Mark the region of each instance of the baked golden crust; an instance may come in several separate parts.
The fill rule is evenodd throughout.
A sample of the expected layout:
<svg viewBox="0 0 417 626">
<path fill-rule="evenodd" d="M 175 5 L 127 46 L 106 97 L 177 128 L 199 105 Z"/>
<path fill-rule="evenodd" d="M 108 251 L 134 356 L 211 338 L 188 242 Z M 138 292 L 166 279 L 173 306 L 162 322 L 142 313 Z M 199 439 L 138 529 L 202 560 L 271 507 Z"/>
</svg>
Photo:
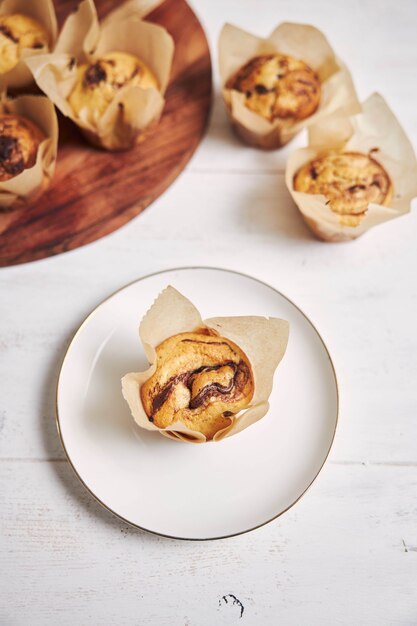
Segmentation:
<svg viewBox="0 0 417 626">
<path fill-rule="evenodd" d="M 31 17 L 21 14 L 0 15 L 0 74 L 6 73 L 15 67 L 19 61 L 21 57 L 23 49 L 40 49 L 44 48 L 48 51 L 49 43 L 49 37 L 47 32 L 43 25 Z"/>
<path fill-rule="evenodd" d="M 69 102 L 74 112 L 78 117 L 82 116 L 92 123 L 96 123 L 121 88 L 128 86 L 140 86 L 145 89 L 152 88 L 158 89 L 158 82 L 151 70 L 138 58 L 132 54 L 121 52 L 110 52 L 90 64 L 81 65 L 77 69 L 77 81 L 69 97 Z"/>
<path fill-rule="evenodd" d="M 212 439 L 216 432 L 230 425 L 235 414 L 248 406 L 253 396 L 254 384 L 251 367 L 247 357 L 240 348 L 231 341 L 217 335 L 205 328 L 194 332 L 177 334 L 167 339 L 156 348 L 157 360 L 155 373 L 142 386 L 140 391 L 142 403 L 148 418 L 159 428 L 167 429 L 175 422 L 181 422 L 190 429 L 204 434 L 208 440 Z"/>
<path fill-rule="evenodd" d="M 341 216 L 340 220 L 342 224 L 349 226 L 357 226 L 363 218 L 370 203 L 388 205 L 392 197 L 392 184 L 389 176 L 381 164 L 370 155 L 354 152 L 330 152 L 311 161 L 299 169 L 294 177 L 294 189 L 303 193 L 324 195 L 328 200 L 330 208 Z"/>
<path fill-rule="evenodd" d="M 26 118 L 15 115 L 0 115 L 0 181 L 3 182 L 8 180 L 21 173 L 24 169 L 32 167 L 35 163 L 39 145 L 44 138 L 43 134 L 38 127 Z"/>
<path fill-rule="evenodd" d="M 246 107 L 272 122 L 277 119 L 285 120 L 289 124 L 302 120 L 312 115 L 319 106 L 321 93 L 320 81 L 316 73 L 304 62 L 287 55 L 279 54 L 270 54 L 255 57 L 238 70 L 238 72 L 227 81 L 226 88 L 236 90 L 245 94 L 245 103 Z"/>
</svg>

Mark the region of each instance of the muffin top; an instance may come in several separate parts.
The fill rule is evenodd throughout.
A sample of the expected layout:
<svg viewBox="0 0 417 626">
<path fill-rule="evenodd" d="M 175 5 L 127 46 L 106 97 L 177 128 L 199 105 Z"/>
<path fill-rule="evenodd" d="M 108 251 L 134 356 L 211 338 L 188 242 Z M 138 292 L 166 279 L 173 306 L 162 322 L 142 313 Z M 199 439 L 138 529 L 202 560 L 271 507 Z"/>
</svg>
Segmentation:
<svg viewBox="0 0 417 626">
<path fill-rule="evenodd" d="M 0 181 L 3 182 L 12 178 L 21 173 L 24 169 L 32 167 L 36 161 L 37 152 L 39 145 L 44 138 L 43 134 L 38 127 L 29 120 L 23 117 L 15 115 L 0 115 Z"/>
<path fill-rule="evenodd" d="M 2 74 L 9 71 L 15 67 L 19 61 L 21 57 L 23 49 L 40 49 L 44 48 L 48 49 L 49 41 L 49 37 L 47 32 L 43 25 L 31 17 L 19 13 L 0 16 L 0 73 Z"/>
<path fill-rule="evenodd" d="M 306 118 L 313 114 L 319 106 L 321 91 L 320 82 L 316 73 L 304 62 L 287 55 L 279 54 L 260 55 L 252 59 L 241 68 L 226 82 L 226 88 L 236 90 L 244 94 L 246 107 L 272 122 L 277 119 L 286 120 L 289 124 Z"/>
<path fill-rule="evenodd" d="M 299 169 L 294 178 L 294 190 L 310 194 L 322 194 L 328 199 L 329 207 L 335 212 L 343 216 L 342 222 L 346 225 L 354 226 L 358 224 L 366 212 L 369 203 L 388 205 L 392 197 L 392 184 L 389 176 L 381 164 L 368 154 L 364 154 L 357 152 L 330 152 L 311 161 Z"/>
<path fill-rule="evenodd" d="M 148 418 L 159 428 L 168 428 L 176 422 L 180 422 L 192 430 L 200 432 L 209 440 L 220 430 L 230 425 L 235 414 L 250 404 L 254 390 L 254 381 L 249 361 L 241 349 L 231 341 L 217 335 L 205 328 L 194 332 L 177 334 L 167 339 L 156 348 L 157 360 L 155 373 L 142 386 L 140 392 L 143 405 Z"/>
<path fill-rule="evenodd" d="M 127 86 L 139 86 L 145 89 L 152 88 L 158 89 L 158 83 L 152 71 L 138 58 L 130 53 L 118 52 L 110 52 L 89 64 L 83 64 L 77 68 L 77 81 L 69 97 L 69 102 L 75 114 L 89 122 L 95 124 L 107 108 L 119 90 Z"/>
</svg>

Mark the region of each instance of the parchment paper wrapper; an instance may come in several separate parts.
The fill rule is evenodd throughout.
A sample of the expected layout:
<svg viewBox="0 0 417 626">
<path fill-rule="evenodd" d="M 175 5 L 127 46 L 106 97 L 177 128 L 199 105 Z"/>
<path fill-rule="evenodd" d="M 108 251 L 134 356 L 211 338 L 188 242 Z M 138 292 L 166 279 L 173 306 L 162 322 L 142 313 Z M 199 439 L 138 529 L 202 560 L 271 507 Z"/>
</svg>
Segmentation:
<svg viewBox="0 0 417 626">
<path fill-rule="evenodd" d="M 363 103 L 363 112 L 353 117 L 333 115 L 310 129 L 308 147 L 294 151 L 287 160 L 286 175 L 286 184 L 304 219 L 316 236 L 323 240 L 331 242 L 341 242 L 356 239 L 371 227 L 409 212 L 412 198 L 417 196 L 417 162 L 413 148 L 404 131 L 382 97 L 375 93 Z M 331 210 L 324 195 L 314 195 L 295 191 L 293 183 L 296 172 L 304 165 L 329 150 L 355 151 L 367 154 L 372 151 L 371 156 L 380 162 L 390 177 L 393 187 L 393 195 L 389 206 L 370 203 L 364 217 L 357 226 L 348 226 L 340 223 L 342 216 Z"/>
<path fill-rule="evenodd" d="M 8 100 L 4 95 L 0 102 L 0 114 L 14 114 L 23 116 L 35 123 L 44 134 L 46 138 L 39 145 L 35 164 L 30 168 L 24 169 L 21 173 L 7 181 L 0 183 L 0 211 L 7 211 L 25 207 L 36 199 L 46 188 L 50 184 L 55 168 L 58 138 L 58 123 L 55 108 L 48 98 L 41 96 L 27 95 Z"/>
<path fill-rule="evenodd" d="M 99 25 L 95 8 L 92 0 L 84 0 L 79 6 L 78 10 L 68 18 L 59 37 L 54 53 L 29 59 L 28 64 L 39 87 L 51 99 L 61 112 L 79 126 L 89 141 L 95 145 L 110 150 L 122 150 L 131 148 L 139 140 L 143 139 L 147 130 L 158 122 L 164 106 L 164 94 L 168 84 L 174 50 L 173 39 L 164 28 L 139 19 L 158 3 L 147 0 L 129 2 L 112 13 Z M 75 84 L 77 76 L 77 65 L 91 62 L 108 52 L 127 52 L 136 56 L 147 64 L 156 76 L 160 89 L 144 89 L 139 86 L 127 86 L 119 90 L 115 97 L 96 124 L 92 124 L 85 116 L 76 116 L 67 99 Z"/>
<path fill-rule="evenodd" d="M 44 54 L 54 49 L 57 37 L 57 22 L 53 2 L 53 0 L 4 0 L 0 5 L 0 15 L 20 13 L 32 17 L 44 26 L 49 35 L 49 50 L 44 47 L 37 49 L 27 49 L 23 50 L 21 59 L 17 65 L 8 72 L 0 74 L 0 90 L 7 88 L 10 90 L 17 89 L 21 89 L 33 83 L 33 77 L 25 62 L 28 58 Z"/>
<path fill-rule="evenodd" d="M 241 138 L 248 144 L 265 149 L 273 149 L 283 146 L 303 128 L 312 125 L 325 116 L 337 110 L 342 110 L 348 115 L 359 111 L 360 107 L 350 73 L 341 61 L 337 59 L 325 36 L 313 26 L 294 23 L 281 23 L 268 38 L 264 39 L 255 36 L 230 24 L 225 24 L 219 37 L 219 64 L 224 98 L 233 127 Z M 271 122 L 246 107 L 244 94 L 225 87 L 227 80 L 241 67 L 255 56 L 277 52 L 292 56 L 305 62 L 317 73 L 321 83 L 321 100 L 317 111 L 311 116 L 290 125 L 284 120 L 277 119 Z"/>
<path fill-rule="evenodd" d="M 156 347 L 167 338 L 179 333 L 193 331 L 199 328 L 210 328 L 220 335 L 232 341 L 242 349 L 250 361 L 254 378 L 254 395 L 249 407 L 239 412 L 229 426 L 214 435 L 213 441 L 217 441 L 241 431 L 262 418 L 267 412 L 269 407 L 268 400 L 272 387 L 274 373 L 285 352 L 288 340 L 289 326 L 287 321 L 276 318 L 256 317 L 221 317 L 202 320 L 200 314 L 191 302 L 169 285 L 159 296 L 141 322 L 139 332 L 146 355 L 151 365 L 145 372 L 126 374 L 122 380 L 122 392 L 138 425 L 148 430 L 157 431 L 167 437 L 194 443 L 204 443 L 207 437 L 200 433 L 189 429 L 180 422 L 173 423 L 169 429 L 158 429 L 147 417 L 141 401 L 140 390 L 141 385 L 152 376 L 156 369 Z"/>
<path fill-rule="evenodd" d="M 158 6 L 163 3 L 164 0 L 127 0 L 109 14 L 102 20 L 101 24 L 106 25 L 110 22 L 121 19 L 130 18 L 132 17 L 142 19 Z"/>
</svg>

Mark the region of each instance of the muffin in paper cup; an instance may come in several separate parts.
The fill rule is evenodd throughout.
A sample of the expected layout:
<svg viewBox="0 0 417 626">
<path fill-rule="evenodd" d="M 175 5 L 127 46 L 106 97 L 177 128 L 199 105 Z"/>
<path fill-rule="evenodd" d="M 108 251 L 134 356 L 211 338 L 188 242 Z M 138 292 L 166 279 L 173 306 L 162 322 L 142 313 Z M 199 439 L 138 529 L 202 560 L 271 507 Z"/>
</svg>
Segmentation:
<svg viewBox="0 0 417 626">
<path fill-rule="evenodd" d="M 58 136 L 58 124 L 55 108 L 48 98 L 41 96 L 25 95 L 9 100 L 4 94 L 0 101 L 0 211 L 4 212 L 25 207 L 39 197 L 48 186 L 53 176 L 56 160 Z"/>
<path fill-rule="evenodd" d="M 219 37 L 219 65 L 224 99 L 232 125 L 239 136 L 248 144 L 263 149 L 274 149 L 283 146 L 303 128 L 312 125 L 325 116 L 338 110 L 350 114 L 360 111 L 360 107 L 350 73 L 343 63 L 337 59 L 325 36 L 313 26 L 295 23 L 281 23 L 267 39 L 257 37 L 230 24 L 225 24 Z"/>
<path fill-rule="evenodd" d="M 219 440 L 238 433 L 263 417 L 269 409 L 268 399 L 272 389 L 273 375 L 286 350 L 289 332 L 289 322 L 277 318 L 257 317 L 219 317 L 202 320 L 199 312 L 191 302 L 170 285 L 158 297 L 141 322 L 139 332 L 150 368 L 143 372 L 126 374 L 122 380 L 122 393 L 137 424 L 144 429 L 156 431 L 172 439 L 195 443 Z"/>
<path fill-rule="evenodd" d="M 4 0 L 0 5 L 0 89 L 21 90 L 33 84 L 33 77 L 25 62 L 28 58 L 47 53 L 53 50 L 57 39 L 57 22 L 53 4 L 53 0 Z"/>
<path fill-rule="evenodd" d="M 374 226 L 409 212 L 412 200 L 417 194 L 417 161 L 413 148 L 403 129 L 383 98 L 375 93 L 362 104 L 362 112 L 354 116 L 333 115 L 310 128 L 308 147 L 294 151 L 287 160 L 286 175 L 286 184 L 305 221 L 316 236 L 324 241 L 341 242 L 355 239 Z"/>
<path fill-rule="evenodd" d="M 143 21 L 141 17 L 157 4 L 148 0 L 131 2 L 118 8 L 99 24 L 93 0 L 84 0 L 79 6 L 78 10 L 68 18 L 59 37 L 54 53 L 29 59 L 27 63 L 38 85 L 64 115 L 70 118 L 82 131 L 91 144 L 109 150 L 124 150 L 132 148 L 137 142 L 143 140 L 149 129 L 157 124 L 164 106 L 164 94 L 168 84 L 174 51 L 173 39 L 163 27 Z"/>
</svg>

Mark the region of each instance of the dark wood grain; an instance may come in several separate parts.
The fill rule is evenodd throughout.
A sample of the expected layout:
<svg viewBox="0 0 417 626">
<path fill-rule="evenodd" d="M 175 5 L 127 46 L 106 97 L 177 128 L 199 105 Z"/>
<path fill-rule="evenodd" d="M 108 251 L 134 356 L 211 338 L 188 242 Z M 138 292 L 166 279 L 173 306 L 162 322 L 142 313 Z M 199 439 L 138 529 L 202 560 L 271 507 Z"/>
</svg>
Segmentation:
<svg viewBox="0 0 417 626">
<path fill-rule="evenodd" d="M 53 183 L 39 200 L 28 208 L 13 212 L 0 214 L 0 266 L 12 265 L 40 259 L 79 247 L 112 232 L 136 216 L 163 192 L 179 174 L 195 150 L 205 131 L 210 110 L 212 89 L 210 55 L 205 34 L 195 15 L 184 0 L 167 0 L 148 16 L 147 20 L 164 26 L 175 39 L 175 52 L 171 79 L 166 95 L 166 105 L 160 122 L 144 142 L 128 152 L 110 153 L 89 147 L 75 125 L 60 115 L 60 135 L 57 167 Z M 72 0 L 55 0 L 60 23 L 77 4 Z M 95 0 L 99 15 L 103 16 L 118 4 L 117 0 Z"/>
</svg>

